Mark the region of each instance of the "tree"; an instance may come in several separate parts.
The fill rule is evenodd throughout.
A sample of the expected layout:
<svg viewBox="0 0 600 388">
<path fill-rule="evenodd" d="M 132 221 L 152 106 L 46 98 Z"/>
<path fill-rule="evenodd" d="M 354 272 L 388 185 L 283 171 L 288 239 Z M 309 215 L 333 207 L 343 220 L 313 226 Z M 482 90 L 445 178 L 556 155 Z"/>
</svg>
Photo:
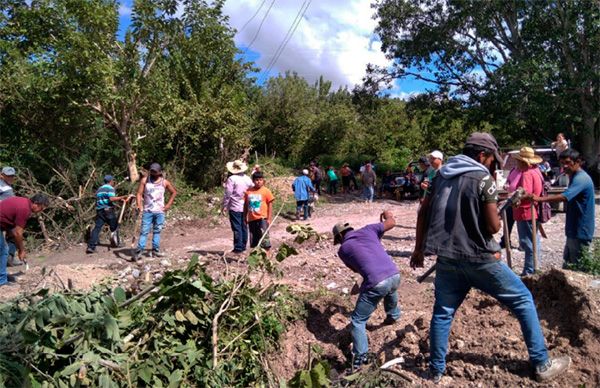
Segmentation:
<svg viewBox="0 0 600 388">
<path fill-rule="evenodd" d="M 379 24 L 376 30 L 382 41 L 382 49 L 394 63 L 391 69 L 379 69 L 379 73 L 390 79 L 410 76 L 436 84 L 470 104 L 490 113 L 488 117 L 499 121 L 512 116 L 513 135 L 553 138 L 556 132 L 566 130 L 578 139 L 577 143 L 590 163 L 600 152 L 600 8 L 596 0 L 540 1 L 517 0 L 512 1 L 444 0 L 380 0 L 375 5 Z"/>
</svg>

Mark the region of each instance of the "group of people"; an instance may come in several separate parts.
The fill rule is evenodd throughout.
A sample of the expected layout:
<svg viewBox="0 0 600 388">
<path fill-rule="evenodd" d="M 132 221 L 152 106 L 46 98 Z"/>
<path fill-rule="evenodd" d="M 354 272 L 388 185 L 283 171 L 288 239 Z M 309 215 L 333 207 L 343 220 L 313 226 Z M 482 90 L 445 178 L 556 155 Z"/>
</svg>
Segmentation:
<svg viewBox="0 0 600 388">
<path fill-rule="evenodd" d="M 419 208 L 415 245 L 410 261 L 411 268 L 422 267 L 425 254 L 436 255 L 435 297 L 429 335 L 430 348 L 429 377 L 436 384 L 440 382 L 445 372 L 450 328 L 456 312 L 471 289 L 476 288 L 493 297 L 508 308 L 519 320 L 532 367 L 538 380 L 547 381 L 566 371 L 571 363 L 571 358 L 565 355 L 550 358 L 532 296 L 520 278 L 501 259 L 501 248 L 494 238 L 501 225 L 498 209 L 498 193 L 493 173 L 502 162 L 496 139 L 489 133 L 473 133 L 467 138 L 461 154 L 449 158 L 428 180 L 422 202 Z M 386 211 L 380 215 L 381 222 L 355 230 L 349 223 L 338 223 L 333 228 L 334 244 L 341 244 L 338 255 L 346 266 L 363 277 L 360 293 L 351 317 L 352 350 L 353 368 L 359 368 L 368 361 L 368 341 L 365 328 L 368 320 L 382 299 L 386 315 L 383 324 L 395 324 L 400 318 L 397 293 L 400 283 L 399 270 L 381 244 L 382 235 L 394 227 L 395 221 L 392 212 Z M 566 201 L 566 212 L 564 260 L 570 262 L 579 260 L 591 244 L 594 231 L 594 191 L 591 179 L 581 167 L 582 159 L 577 151 L 568 148 L 559 155 L 561 165 L 571 179 L 568 189 L 561 194 L 539 197 L 539 184 L 534 166 L 538 160 L 531 149 L 525 147 L 519 154 L 521 179 L 526 192 L 522 206 L 530 206 L 536 202 Z M 530 235 L 531 220 L 525 218 L 526 210 L 516 212 L 517 219 L 522 222 L 523 236 Z"/>
<path fill-rule="evenodd" d="M 328 195 L 337 195 L 338 191 L 338 186 L 341 176 L 341 192 L 347 194 L 360 189 L 359 185 L 354 171 L 348 163 L 343 163 L 341 168 L 338 170 L 333 166 L 329 166 L 326 171 L 327 191 Z M 362 196 L 365 202 L 372 202 L 375 196 L 375 190 L 377 183 L 377 175 L 375 171 L 375 166 L 372 161 L 367 161 L 360 166 L 359 171 L 361 186 L 363 191 Z M 318 195 L 322 195 L 320 187 L 322 180 L 323 173 L 317 161 L 311 161 L 308 171 L 308 175 Z"/>
</svg>

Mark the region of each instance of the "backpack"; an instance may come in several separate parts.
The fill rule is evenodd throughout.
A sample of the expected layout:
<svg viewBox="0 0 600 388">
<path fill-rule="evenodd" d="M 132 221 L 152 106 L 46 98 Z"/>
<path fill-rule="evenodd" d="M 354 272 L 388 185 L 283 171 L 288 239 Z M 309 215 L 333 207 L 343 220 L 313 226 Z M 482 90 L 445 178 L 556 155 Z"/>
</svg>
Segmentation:
<svg viewBox="0 0 600 388">
<path fill-rule="evenodd" d="M 551 206 L 549 202 L 538 202 L 537 206 L 538 220 L 541 223 L 545 223 L 551 219 L 552 215 L 552 210 Z M 546 197 L 551 186 L 550 182 L 544 180 L 543 183 L 541 197 Z"/>
</svg>

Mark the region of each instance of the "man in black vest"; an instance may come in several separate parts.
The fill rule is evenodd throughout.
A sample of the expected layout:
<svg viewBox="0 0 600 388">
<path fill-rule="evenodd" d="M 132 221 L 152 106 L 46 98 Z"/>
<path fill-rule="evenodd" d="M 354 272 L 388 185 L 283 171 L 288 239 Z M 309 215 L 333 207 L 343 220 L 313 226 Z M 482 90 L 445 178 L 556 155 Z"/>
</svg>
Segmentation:
<svg viewBox="0 0 600 388">
<path fill-rule="evenodd" d="M 424 253 L 437 255 L 435 286 L 435 301 L 430 328 L 430 366 L 431 379 L 436 383 L 440 382 L 446 366 L 445 358 L 447 350 L 450 327 L 456 311 L 470 290 L 474 287 L 490 295 L 510 309 L 520 322 L 530 361 L 535 370 L 536 379 L 545 382 L 568 369 L 571 359 L 567 356 L 551 359 L 548 353 L 532 296 L 519 277 L 500 260 L 500 246 L 492 236 L 500 230 L 500 221 L 498 216 L 496 184 L 491 175 L 501 161 L 498 144 L 493 136 L 487 133 L 472 133 L 467 140 L 462 154 L 449 158 L 447 162 L 438 172 L 432 182 L 418 214 L 415 249 L 411 257 L 411 267 L 423 266 Z"/>
</svg>

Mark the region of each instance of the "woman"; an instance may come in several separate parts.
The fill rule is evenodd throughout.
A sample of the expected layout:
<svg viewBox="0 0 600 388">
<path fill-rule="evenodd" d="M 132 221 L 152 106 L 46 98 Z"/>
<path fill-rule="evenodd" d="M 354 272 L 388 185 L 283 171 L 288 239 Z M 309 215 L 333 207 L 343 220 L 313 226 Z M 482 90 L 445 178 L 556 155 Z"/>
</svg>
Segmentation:
<svg viewBox="0 0 600 388">
<path fill-rule="evenodd" d="M 519 238 L 519 242 L 525 253 L 524 266 L 521 276 L 526 276 L 534 273 L 536 269 L 533 262 L 533 242 L 532 219 L 532 201 L 528 200 L 522 200 L 519 205 L 513 210 L 514 218 L 517 223 L 517 227 Z M 521 187 L 528 193 L 532 193 L 537 196 L 541 195 L 543 188 L 543 179 L 537 164 L 542 162 L 542 158 L 535 154 L 533 149 L 529 147 L 523 147 L 514 157 L 517 161 L 517 168 L 522 173 L 517 187 Z M 540 261 L 541 241 L 536 232 L 537 247 L 536 252 L 538 262 L 538 266 Z"/>
</svg>

